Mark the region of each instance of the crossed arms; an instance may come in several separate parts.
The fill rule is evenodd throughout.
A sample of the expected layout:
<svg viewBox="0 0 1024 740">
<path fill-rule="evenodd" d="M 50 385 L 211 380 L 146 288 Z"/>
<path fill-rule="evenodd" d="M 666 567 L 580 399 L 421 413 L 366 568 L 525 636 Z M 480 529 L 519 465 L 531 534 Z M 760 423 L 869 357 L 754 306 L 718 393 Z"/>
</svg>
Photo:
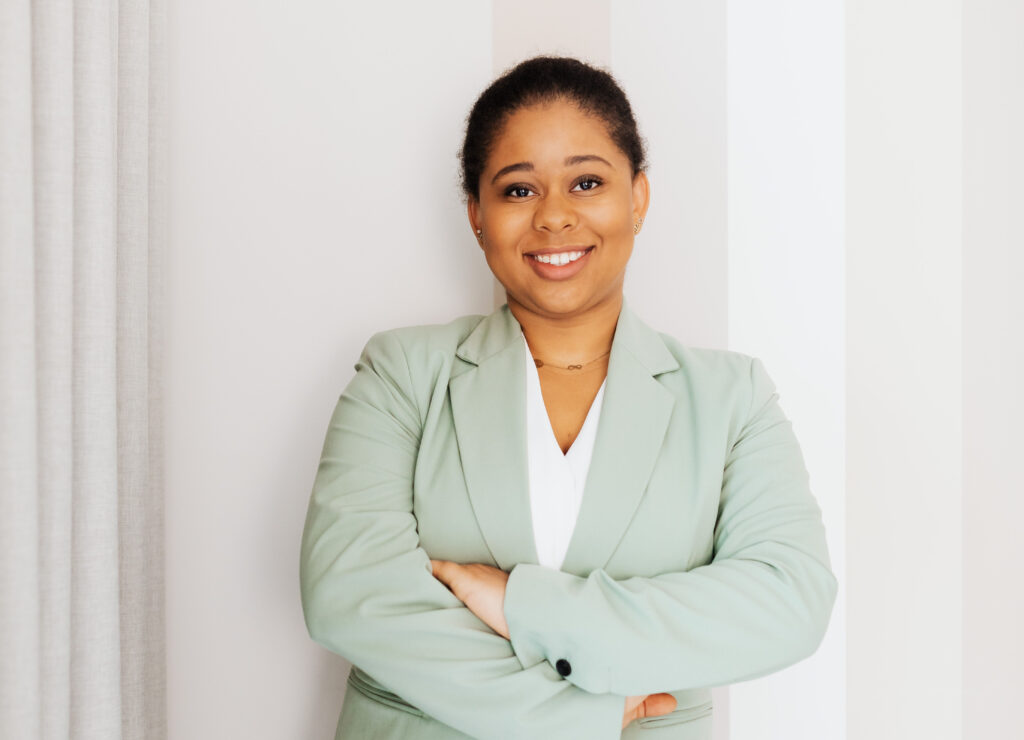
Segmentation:
<svg viewBox="0 0 1024 740">
<path fill-rule="evenodd" d="M 509 575 L 504 606 L 511 640 L 498 635 L 437 580 L 416 533 L 412 485 L 421 424 L 403 348 L 394 333 L 384 332 L 370 338 L 331 417 L 309 506 L 301 547 L 300 582 L 306 625 L 314 641 L 341 655 L 431 717 L 478 738 L 556 737 L 568 727 L 586 738 L 619 738 L 625 696 L 719 685 L 768 674 L 813 654 L 824 635 L 836 593 L 818 508 L 808 488 L 806 471 L 792 428 L 777 404 L 774 386 L 757 358 L 750 365 L 750 411 L 725 464 L 713 562 L 689 571 L 615 581 L 599 568 L 585 578 L 522 563 Z M 564 679 L 553 666 L 563 656 L 571 660 L 573 672 Z"/>
</svg>

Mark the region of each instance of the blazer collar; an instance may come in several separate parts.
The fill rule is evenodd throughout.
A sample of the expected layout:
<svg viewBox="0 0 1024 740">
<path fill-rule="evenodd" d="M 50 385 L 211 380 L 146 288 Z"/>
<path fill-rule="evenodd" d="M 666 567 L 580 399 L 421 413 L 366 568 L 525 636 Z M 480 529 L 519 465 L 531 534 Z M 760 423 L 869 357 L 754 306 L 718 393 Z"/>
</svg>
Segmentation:
<svg viewBox="0 0 1024 740">
<path fill-rule="evenodd" d="M 613 353 L 618 345 L 622 345 L 653 375 L 679 368 L 679 363 L 666 347 L 659 334 L 640 319 L 632 310 L 624 297 L 612 344 Z M 456 356 L 478 366 L 493 355 L 508 347 L 514 341 L 521 342 L 522 328 L 506 303 L 482 319 L 456 350 Z"/>
<path fill-rule="evenodd" d="M 525 412 L 525 346 L 521 338 L 523 330 L 505 303 L 479 323 L 457 349 L 455 355 L 474 366 L 451 379 L 449 386 L 457 441 L 472 506 L 496 565 L 506 571 L 518 563 L 537 563 L 530 510 Z M 562 569 L 581 576 L 606 565 L 640 502 L 661 449 L 676 397 L 656 380 L 657 375 L 679 369 L 679 363 L 668 350 L 659 334 L 634 315 L 624 299 L 612 343 L 603 404 L 579 515 Z"/>
</svg>

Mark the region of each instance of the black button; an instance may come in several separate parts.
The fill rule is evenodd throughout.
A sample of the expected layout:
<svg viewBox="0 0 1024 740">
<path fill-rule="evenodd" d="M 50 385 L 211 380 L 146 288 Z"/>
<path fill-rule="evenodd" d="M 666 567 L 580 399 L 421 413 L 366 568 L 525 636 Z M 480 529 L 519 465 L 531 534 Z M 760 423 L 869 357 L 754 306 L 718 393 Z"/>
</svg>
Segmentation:
<svg viewBox="0 0 1024 740">
<path fill-rule="evenodd" d="M 572 670 L 570 663 L 564 659 L 558 659 L 555 666 L 557 671 L 562 677 L 566 677 L 570 675 Z"/>
</svg>

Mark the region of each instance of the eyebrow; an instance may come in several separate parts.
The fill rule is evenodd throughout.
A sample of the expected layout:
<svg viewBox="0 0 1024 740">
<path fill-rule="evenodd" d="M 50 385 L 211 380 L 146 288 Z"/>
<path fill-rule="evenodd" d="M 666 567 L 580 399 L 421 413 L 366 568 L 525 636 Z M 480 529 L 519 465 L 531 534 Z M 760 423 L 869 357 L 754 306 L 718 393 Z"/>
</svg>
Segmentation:
<svg viewBox="0 0 1024 740">
<path fill-rule="evenodd" d="M 501 177 L 511 172 L 520 171 L 533 171 L 534 167 L 532 162 L 526 161 L 509 165 L 502 168 L 498 171 L 492 179 L 491 184 L 494 184 Z M 584 155 L 576 155 L 566 158 L 564 162 L 564 166 L 570 166 L 584 162 L 591 161 L 598 161 L 612 167 L 608 161 L 598 155 L 590 154 Z"/>
</svg>

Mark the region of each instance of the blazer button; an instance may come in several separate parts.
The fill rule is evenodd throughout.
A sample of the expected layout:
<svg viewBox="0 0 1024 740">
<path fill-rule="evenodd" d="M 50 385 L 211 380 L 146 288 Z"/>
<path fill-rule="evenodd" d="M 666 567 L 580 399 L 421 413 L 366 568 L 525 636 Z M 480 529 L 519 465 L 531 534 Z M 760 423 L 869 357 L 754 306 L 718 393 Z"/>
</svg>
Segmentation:
<svg viewBox="0 0 1024 740">
<path fill-rule="evenodd" d="M 555 666 L 557 671 L 562 677 L 566 677 L 570 675 L 572 670 L 570 663 L 565 659 L 558 659 Z"/>
</svg>

